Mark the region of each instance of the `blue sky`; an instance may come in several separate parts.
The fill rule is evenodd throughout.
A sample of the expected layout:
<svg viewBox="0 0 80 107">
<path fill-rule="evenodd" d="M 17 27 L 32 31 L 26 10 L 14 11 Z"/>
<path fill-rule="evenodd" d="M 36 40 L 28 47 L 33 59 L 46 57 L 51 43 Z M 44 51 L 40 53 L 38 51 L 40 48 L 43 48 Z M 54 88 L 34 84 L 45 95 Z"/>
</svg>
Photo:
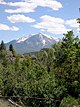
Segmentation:
<svg viewBox="0 0 80 107">
<path fill-rule="evenodd" d="M 62 38 L 63 37 L 63 33 L 66 33 L 68 31 L 73 30 L 75 35 L 79 35 L 79 26 L 76 21 L 76 19 L 80 17 L 79 9 L 80 7 L 80 0 L 46 0 L 0 0 L 0 41 L 4 40 L 4 42 L 8 42 L 14 39 L 17 39 L 23 36 L 30 34 L 36 34 L 41 32 L 42 33 L 53 36 L 58 38 Z"/>
</svg>

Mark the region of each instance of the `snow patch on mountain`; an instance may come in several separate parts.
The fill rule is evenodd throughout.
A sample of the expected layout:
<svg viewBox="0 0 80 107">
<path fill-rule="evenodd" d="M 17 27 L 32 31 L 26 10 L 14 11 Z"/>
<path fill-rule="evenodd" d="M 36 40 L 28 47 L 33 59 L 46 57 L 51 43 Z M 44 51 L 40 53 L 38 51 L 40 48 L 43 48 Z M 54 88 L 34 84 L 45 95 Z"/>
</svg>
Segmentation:
<svg viewBox="0 0 80 107">
<path fill-rule="evenodd" d="M 17 39 L 16 42 L 18 43 L 23 42 L 32 36 L 33 35 L 26 35 L 28 36 L 24 36 L 22 37 Z"/>
<path fill-rule="evenodd" d="M 52 39 L 54 37 L 41 33 L 38 34 L 42 36 L 43 35 L 49 39 Z"/>
<path fill-rule="evenodd" d="M 42 42 L 44 46 L 46 43 L 46 41 L 44 40 Z"/>
<path fill-rule="evenodd" d="M 59 39 L 55 37 L 49 35 L 43 34 L 41 35 L 43 35 L 50 39 L 54 39 L 55 41 L 59 42 Z"/>
</svg>

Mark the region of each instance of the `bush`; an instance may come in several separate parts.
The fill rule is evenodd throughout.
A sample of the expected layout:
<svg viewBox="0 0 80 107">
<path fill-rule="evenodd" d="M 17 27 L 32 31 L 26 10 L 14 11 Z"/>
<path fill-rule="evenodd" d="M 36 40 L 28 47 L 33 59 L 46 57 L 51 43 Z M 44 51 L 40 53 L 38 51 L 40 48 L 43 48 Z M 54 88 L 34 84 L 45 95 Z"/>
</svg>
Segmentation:
<svg viewBox="0 0 80 107">
<path fill-rule="evenodd" d="M 77 107 L 75 106 L 79 107 L 80 107 L 80 106 L 77 105 L 79 105 L 78 100 L 70 96 L 66 97 L 61 101 L 60 107 Z"/>
</svg>

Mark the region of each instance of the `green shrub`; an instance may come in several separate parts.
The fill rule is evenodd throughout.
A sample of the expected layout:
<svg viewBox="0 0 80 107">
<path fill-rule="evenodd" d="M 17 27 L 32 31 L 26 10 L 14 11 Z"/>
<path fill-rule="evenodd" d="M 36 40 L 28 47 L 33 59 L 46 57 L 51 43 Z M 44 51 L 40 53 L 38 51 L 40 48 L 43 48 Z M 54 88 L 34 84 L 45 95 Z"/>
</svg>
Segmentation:
<svg viewBox="0 0 80 107">
<path fill-rule="evenodd" d="M 77 105 L 79 105 L 78 100 L 70 96 L 66 97 L 68 98 L 65 97 L 61 102 L 60 107 L 78 107 L 76 106 L 80 107 Z"/>
</svg>

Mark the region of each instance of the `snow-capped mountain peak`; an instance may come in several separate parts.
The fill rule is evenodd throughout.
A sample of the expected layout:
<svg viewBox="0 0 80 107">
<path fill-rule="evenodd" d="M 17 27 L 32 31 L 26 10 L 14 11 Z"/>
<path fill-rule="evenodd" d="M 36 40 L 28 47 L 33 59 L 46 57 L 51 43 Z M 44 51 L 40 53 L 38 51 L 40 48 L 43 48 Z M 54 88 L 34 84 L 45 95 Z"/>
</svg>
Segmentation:
<svg viewBox="0 0 80 107">
<path fill-rule="evenodd" d="M 44 48 L 51 48 L 52 46 L 52 44 L 54 44 L 58 42 L 59 42 L 60 39 L 56 38 L 55 37 L 46 35 L 46 34 L 39 33 L 37 34 L 33 34 L 24 36 L 16 40 L 10 41 L 12 42 L 7 43 L 7 46 L 8 48 L 11 43 L 13 45 L 15 50 L 16 50 L 17 53 L 23 53 L 21 54 L 26 53 L 32 52 L 39 51 Z"/>
<path fill-rule="evenodd" d="M 36 34 L 38 37 L 39 35 L 40 41 L 41 39 L 44 45 L 46 43 L 43 41 L 46 41 L 42 39 L 45 39 L 42 37 L 45 37 L 51 40 L 53 39 L 58 42 L 59 40 L 59 39 L 52 36 L 47 35 L 42 33 Z M 17 39 L 16 42 L 18 43 L 23 42 L 30 38 L 31 37 L 36 35 L 34 34 L 30 35 L 27 35 Z"/>
</svg>

